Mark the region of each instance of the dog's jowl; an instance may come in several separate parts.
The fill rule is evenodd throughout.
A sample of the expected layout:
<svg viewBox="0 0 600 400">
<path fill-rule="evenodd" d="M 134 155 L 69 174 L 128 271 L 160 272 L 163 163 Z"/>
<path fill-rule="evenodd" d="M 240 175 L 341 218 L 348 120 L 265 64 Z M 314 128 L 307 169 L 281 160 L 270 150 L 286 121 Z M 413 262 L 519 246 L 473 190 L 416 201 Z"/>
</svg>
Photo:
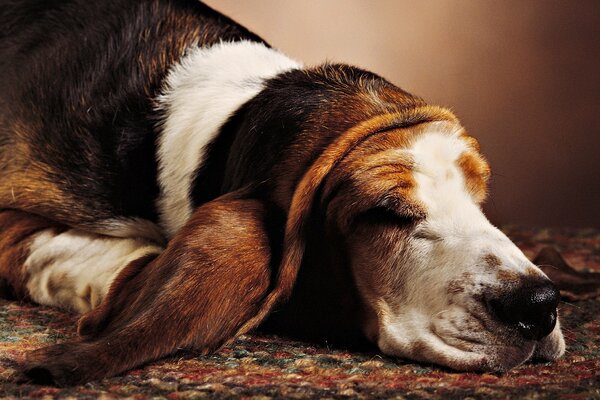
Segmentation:
<svg viewBox="0 0 600 400">
<path fill-rule="evenodd" d="M 490 171 L 478 145 L 449 110 L 430 105 L 372 73 L 340 63 L 307 67 L 289 58 L 235 22 L 194 0 L 112 1 L 108 2 L 7 0 L 0 15 L 0 261 L 1 294 L 82 313 L 76 338 L 29 353 L 23 370 L 31 379 L 63 385 L 79 383 L 114 375 L 185 348 L 212 352 L 245 332 L 258 328 L 312 340 L 335 342 L 368 340 L 386 354 L 471 371 L 505 371 L 534 357 L 553 361 L 565 351 L 556 311 L 558 292 L 544 275 L 480 212 Z"/>
</svg>

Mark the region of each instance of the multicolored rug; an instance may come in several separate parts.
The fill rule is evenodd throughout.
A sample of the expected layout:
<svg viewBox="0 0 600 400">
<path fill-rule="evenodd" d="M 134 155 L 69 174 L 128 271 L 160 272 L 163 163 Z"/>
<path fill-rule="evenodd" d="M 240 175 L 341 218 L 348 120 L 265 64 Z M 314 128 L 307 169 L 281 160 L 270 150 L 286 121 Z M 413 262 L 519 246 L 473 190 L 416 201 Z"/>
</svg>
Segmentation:
<svg viewBox="0 0 600 400">
<path fill-rule="evenodd" d="M 154 398 L 180 399 L 233 398 L 259 399 L 280 398 L 389 398 L 402 399 L 433 398 L 512 399 L 517 398 L 540 399 L 600 399 L 600 298 L 572 303 L 562 302 L 560 312 L 568 347 L 566 356 L 557 362 L 550 364 L 524 365 L 503 375 L 490 374 L 458 373 L 432 366 L 412 363 L 375 354 L 353 353 L 337 349 L 329 349 L 275 337 L 245 336 L 217 354 L 206 356 L 184 353 L 130 372 L 125 375 L 71 388 L 57 388 L 18 383 L 17 367 L 25 352 L 61 340 L 74 334 L 75 317 L 50 308 L 0 301 L 0 398 L 116 398 L 129 397 L 137 399 Z M 600 271 L 600 230 L 525 230 L 510 227 L 505 230 L 531 258 L 545 245 L 555 245 L 570 264 L 577 268 L 588 268 Z"/>
</svg>

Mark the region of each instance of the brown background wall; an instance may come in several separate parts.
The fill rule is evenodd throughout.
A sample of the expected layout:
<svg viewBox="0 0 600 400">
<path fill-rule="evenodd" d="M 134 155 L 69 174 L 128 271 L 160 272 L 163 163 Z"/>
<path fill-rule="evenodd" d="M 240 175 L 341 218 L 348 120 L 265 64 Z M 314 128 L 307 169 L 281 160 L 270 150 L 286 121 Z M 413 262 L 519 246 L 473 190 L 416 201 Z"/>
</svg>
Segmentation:
<svg viewBox="0 0 600 400">
<path fill-rule="evenodd" d="M 548 226 L 600 226 L 600 1 L 512 0 L 377 0 L 213 0 L 208 3 L 259 34 L 274 46 L 309 65 L 326 60 L 347 62 L 369 69 L 431 102 L 453 108 L 470 132 L 479 139 L 494 173 L 486 210 L 493 222 Z"/>
</svg>

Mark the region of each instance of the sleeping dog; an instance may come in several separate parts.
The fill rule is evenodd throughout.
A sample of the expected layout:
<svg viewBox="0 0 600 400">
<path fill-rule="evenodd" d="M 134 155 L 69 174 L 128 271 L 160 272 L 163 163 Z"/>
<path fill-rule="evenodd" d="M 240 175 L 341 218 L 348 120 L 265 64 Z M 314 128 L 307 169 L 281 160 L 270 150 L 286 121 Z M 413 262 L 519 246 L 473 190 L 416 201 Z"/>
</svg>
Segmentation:
<svg viewBox="0 0 600 400">
<path fill-rule="evenodd" d="M 29 353 L 24 370 L 31 379 L 63 385 L 108 377 L 185 348 L 210 353 L 254 328 L 316 340 L 345 341 L 368 339 L 385 354 L 471 371 L 505 371 L 532 358 L 555 360 L 566 349 L 557 318 L 558 292 L 544 274 L 528 260 L 506 236 L 490 224 L 480 209 L 490 172 L 477 143 L 449 110 L 428 104 L 370 72 L 340 63 L 303 67 L 233 21 L 195 0 L 116 0 L 111 2 L 8 0 L 0 13 L 0 227 L 0 278 L 3 295 L 81 312 L 77 338 Z"/>
</svg>

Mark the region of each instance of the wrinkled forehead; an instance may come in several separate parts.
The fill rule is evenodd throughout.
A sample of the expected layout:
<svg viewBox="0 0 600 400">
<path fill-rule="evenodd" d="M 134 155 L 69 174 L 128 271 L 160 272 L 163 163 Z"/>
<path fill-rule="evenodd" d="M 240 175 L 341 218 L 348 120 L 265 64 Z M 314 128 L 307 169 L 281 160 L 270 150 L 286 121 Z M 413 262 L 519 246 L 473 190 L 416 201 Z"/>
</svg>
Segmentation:
<svg viewBox="0 0 600 400">
<path fill-rule="evenodd" d="M 425 209 L 428 215 L 436 217 L 440 214 L 459 211 L 461 207 L 468 207 L 469 203 L 479 204 L 485 199 L 487 191 L 487 183 L 490 173 L 489 166 L 479 152 L 479 147 L 475 139 L 467 135 L 463 129 L 459 127 L 439 124 L 431 124 L 422 134 L 417 137 L 406 150 L 414 160 L 412 172 L 415 183 L 413 196 Z"/>
<path fill-rule="evenodd" d="M 342 220 L 348 222 L 355 216 L 372 208 L 383 207 L 410 218 L 440 220 L 445 215 L 463 211 L 475 207 L 485 199 L 490 172 L 487 162 L 480 154 L 478 142 L 466 133 L 459 123 L 446 121 L 419 124 L 408 128 L 396 129 L 374 135 L 358 145 L 340 163 L 328 178 L 324 188 L 324 197 L 334 203 L 330 209 L 335 211 Z"/>
</svg>

